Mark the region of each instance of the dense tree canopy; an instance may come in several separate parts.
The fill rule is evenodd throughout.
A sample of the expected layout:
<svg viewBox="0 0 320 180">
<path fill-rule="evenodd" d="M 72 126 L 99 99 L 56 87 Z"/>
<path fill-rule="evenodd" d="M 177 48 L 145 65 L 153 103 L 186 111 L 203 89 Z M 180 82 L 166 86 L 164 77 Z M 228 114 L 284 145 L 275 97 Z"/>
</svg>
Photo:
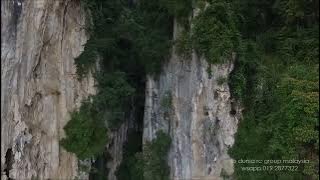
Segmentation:
<svg viewBox="0 0 320 180">
<path fill-rule="evenodd" d="M 244 117 L 240 124 L 236 139 L 236 143 L 231 152 L 232 156 L 236 159 L 308 159 L 311 163 L 299 165 L 299 170 L 295 172 L 284 171 L 280 172 L 275 171 L 259 173 L 246 172 L 241 170 L 241 165 L 237 165 L 236 175 L 240 179 L 264 179 L 268 178 L 281 179 L 318 178 L 318 155 L 319 139 L 318 135 L 319 127 L 319 80 L 318 76 L 319 70 L 318 60 L 319 56 L 319 12 L 318 1 L 283 0 L 273 1 L 256 1 L 246 0 L 235 3 L 243 17 L 243 23 L 239 26 L 245 43 L 251 46 L 243 49 L 242 54 L 230 79 L 230 83 L 234 96 L 241 99 L 245 108 Z"/>
</svg>

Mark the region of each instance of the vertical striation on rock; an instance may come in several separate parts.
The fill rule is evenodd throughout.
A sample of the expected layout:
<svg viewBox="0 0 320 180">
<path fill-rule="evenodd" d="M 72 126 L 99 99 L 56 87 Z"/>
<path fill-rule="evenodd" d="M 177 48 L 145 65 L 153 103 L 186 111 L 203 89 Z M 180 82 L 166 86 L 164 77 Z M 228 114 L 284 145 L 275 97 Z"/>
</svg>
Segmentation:
<svg viewBox="0 0 320 180">
<path fill-rule="evenodd" d="M 89 95 L 95 93 L 94 80 L 90 75 L 80 83 L 77 79 L 74 58 L 79 55 L 87 39 L 84 28 L 85 16 L 78 0 L 4 0 L 1 4 L 1 104 L 1 170 L 2 174 L 1 179 L 6 179 L 8 175 L 14 179 L 30 179 L 34 178 L 45 179 L 72 179 L 78 175 L 77 158 L 72 154 L 67 152 L 59 145 L 59 141 L 64 135 L 63 127 L 69 119 L 69 113 L 80 106 L 81 100 Z M 8 163 L 8 151 L 12 151 L 10 157 L 10 163 Z"/>
<path fill-rule="evenodd" d="M 127 141 L 128 129 L 130 128 L 129 125 L 129 121 L 124 122 L 117 131 L 110 133 L 111 144 L 110 142 L 107 147 L 109 153 L 111 157 L 111 161 L 110 159 L 107 164 L 108 170 L 108 180 L 117 180 L 116 175 L 115 173 L 122 160 L 123 156 L 123 144 Z"/>
<path fill-rule="evenodd" d="M 149 141 L 154 139 L 157 131 L 161 129 L 171 135 L 172 143 L 168 158 L 171 174 L 171 179 L 208 179 L 213 180 L 221 178 L 223 176 L 230 176 L 233 172 L 233 162 L 227 152 L 234 142 L 234 135 L 237 129 L 237 124 L 241 115 L 240 109 L 232 99 L 230 94 L 230 90 L 226 80 L 233 69 L 234 58 L 222 64 L 209 65 L 205 59 L 198 57 L 194 52 L 189 59 L 184 59 L 178 56 L 174 51 L 169 61 L 164 67 L 162 72 L 158 77 L 147 76 L 143 141 Z M 169 115 L 161 103 L 168 93 L 171 94 L 172 100 Z M 175 23 L 175 32 L 174 37 L 177 37 L 178 29 L 178 25 Z M 207 73 L 208 65 L 211 70 L 211 75 Z"/>
</svg>

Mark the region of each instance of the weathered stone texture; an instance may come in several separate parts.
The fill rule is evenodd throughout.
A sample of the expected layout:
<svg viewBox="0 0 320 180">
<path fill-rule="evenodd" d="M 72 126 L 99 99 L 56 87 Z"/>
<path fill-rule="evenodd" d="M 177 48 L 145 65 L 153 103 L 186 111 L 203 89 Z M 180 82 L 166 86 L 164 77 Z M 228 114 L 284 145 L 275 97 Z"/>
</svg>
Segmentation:
<svg viewBox="0 0 320 180">
<path fill-rule="evenodd" d="M 143 136 L 145 141 L 149 141 L 155 138 L 156 132 L 161 129 L 168 133 L 172 139 L 172 145 L 169 153 L 168 162 L 171 173 L 171 179 L 183 180 L 198 179 L 208 179 L 212 180 L 221 179 L 221 174 L 231 175 L 233 172 L 233 165 L 232 160 L 227 152 L 234 142 L 234 135 L 237 129 L 237 124 L 241 115 L 240 110 L 231 97 L 227 79 L 233 68 L 234 58 L 222 64 L 211 65 L 211 76 L 207 70 L 209 65 L 205 59 L 197 57 L 194 52 L 190 58 L 181 58 L 173 51 L 171 58 L 164 68 L 162 73 L 156 77 L 148 76 L 146 86 L 146 98 Z M 169 113 L 161 104 L 162 101 L 169 92 L 172 97 L 172 103 Z M 178 32 L 178 26 L 175 24 L 175 38 Z M 231 113 L 231 109 L 236 110 Z"/>
<path fill-rule="evenodd" d="M 78 175 L 77 158 L 59 146 L 59 141 L 64 135 L 63 127 L 69 119 L 69 113 L 80 105 L 82 99 L 90 94 L 95 94 L 94 81 L 91 74 L 80 83 L 77 79 L 74 60 L 80 53 L 87 39 L 85 31 L 83 27 L 85 22 L 85 15 L 80 6 L 79 1 L 71 0 L 4 0 L 1 4 L 1 85 L 1 165 L 2 179 L 7 178 L 3 170 L 7 167 L 5 153 L 11 148 L 13 153 L 11 157 L 13 163 L 9 175 L 15 179 L 29 179 L 33 178 L 46 179 L 72 179 Z"/>
</svg>

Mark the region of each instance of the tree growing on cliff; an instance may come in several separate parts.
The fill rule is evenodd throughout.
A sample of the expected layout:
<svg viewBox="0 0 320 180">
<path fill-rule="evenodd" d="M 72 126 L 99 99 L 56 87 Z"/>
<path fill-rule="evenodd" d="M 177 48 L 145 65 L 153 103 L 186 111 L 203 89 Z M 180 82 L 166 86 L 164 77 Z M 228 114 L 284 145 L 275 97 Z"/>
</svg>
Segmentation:
<svg viewBox="0 0 320 180">
<path fill-rule="evenodd" d="M 102 153 L 107 142 L 107 127 L 103 126 L 101 122 L 98 122 L 97 114 L 94 109 L 91 103 L 87 101 L 84 101 L 79 111 L 74 111 L 76 112 L 71 113 L 71 119 L 68 123 L 64 128 L 66 134 L 66 138 L 63 138 L 60 142 L 61 144 L 67 151 L 75 153 L 79 159 L 91 158 L 98 155 Z"/>
<path fill-rule="evenodd" d="M 98 85 L 99 89 L 96 95 L 88 98 L 87 100 L 83 102 L 79 110 L 71 113 L 71 119 L 64 128 L 67 137 L 61 140 L 62 146 L 68 151 L 76 154 L 78 158 L 83 159 L 94 157 L 103 153 L 107 140 L 107 133 L 108 129 L 117 129 L 124 120 L 125 118 L 123 114 L 126 110 L 126 105 L 130 103 L 130 98 L 136 89 L 129 85 L 125 77 L 125 73 L 119 72 L 107 73 L 109 74 L 98 73 L 97 78 L 100 83 Z"/>
<path fill-rule="evenodd" d="M 144 166 L 144 178 L 148 180 L 169 180 L 169 174 L 170 172 L 169 167 L 167 164 L 167 155 L 171 144 L 171 140 L 170 136 L 166 134 L 162 131 L 158 131 L 157 134 L 157 138 L 150 142 L 146 142 L 143 152 Z"/>
</svg>

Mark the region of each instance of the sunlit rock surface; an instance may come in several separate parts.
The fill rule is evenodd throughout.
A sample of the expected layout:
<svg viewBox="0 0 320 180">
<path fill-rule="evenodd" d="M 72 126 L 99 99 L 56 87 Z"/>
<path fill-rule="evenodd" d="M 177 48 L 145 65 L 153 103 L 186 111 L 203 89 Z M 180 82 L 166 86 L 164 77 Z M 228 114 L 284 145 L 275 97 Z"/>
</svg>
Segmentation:
<svg viewBox="0 0 320 180">
<path fill-rule="evenodd" d="M 73 179 L 77 176 L 86 180 L 87 176 L 86 172 L 80 177 L 76 157 L 59 146 L 59 141 L 64 135 L 63 127 L 69 119 L 69 113 L 80 105 L 82 99 L 90 94 L 95 94 L 94 81 L 91 74 L 80 83 L 77 79 L 74 58 L 78 56 L 82 50 L 87 38 L 84 28 L 85 15 L 80 6 L 79 1 L 63 0 L 2 0 L 1 5 L 1 120 L 1 179 L 6 179 L 7 175 L 16 180 L 37 178 L 42 179 Z"/>
</svg>

